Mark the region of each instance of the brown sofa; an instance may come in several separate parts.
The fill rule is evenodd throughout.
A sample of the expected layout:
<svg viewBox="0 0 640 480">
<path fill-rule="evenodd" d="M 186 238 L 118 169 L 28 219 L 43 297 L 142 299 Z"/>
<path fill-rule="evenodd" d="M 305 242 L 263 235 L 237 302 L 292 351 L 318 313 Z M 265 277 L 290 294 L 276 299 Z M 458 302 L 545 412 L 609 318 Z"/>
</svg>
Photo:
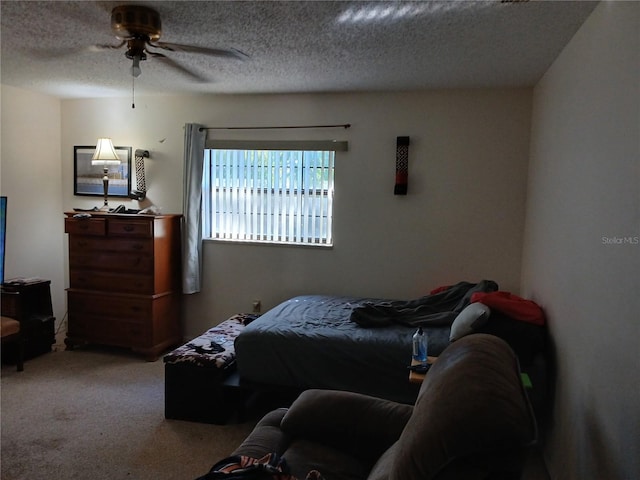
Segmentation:
<svg viewBox="0 0 640 480">
<path fill-rule="evenodd" d="M 317 470 L 328 480 L 348 480 L 507 479 L 519 479 L 528 448 L 537 440 L 536 421 L 521 381 L 517 358 L 509 346 L 500 338 L 486 334 L 473 334 L 454 342 L 443 353 L 429 371 L 421 387 L 415 406 L 406 405 L 354 393 L 324 390 L 310 390 L 303 392 L 290 408 L 274 410 L 262 418 L 253 431 L 233 454 L 259 458 L 268 453 L 275 453 L 285 458 L 291 469 L 291 474 L 302 480 L 311 470 Z"/>
</svg>

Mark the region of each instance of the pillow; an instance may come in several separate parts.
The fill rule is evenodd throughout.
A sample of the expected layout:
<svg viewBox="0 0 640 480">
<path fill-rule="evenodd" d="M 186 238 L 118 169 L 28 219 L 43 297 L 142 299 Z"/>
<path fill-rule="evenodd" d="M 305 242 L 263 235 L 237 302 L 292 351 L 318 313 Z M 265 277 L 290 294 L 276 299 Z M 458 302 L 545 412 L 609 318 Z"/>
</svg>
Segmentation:
<svg viewBox="0 0 640 480">
<path fill-rule="evenodd" d="M 491 312 L 488 306 L 481 303 L 477 302 L 469 305 L 462 310 L 454 320 L 451 326 L 450 337 L 450 341 L 452 342 L 472 333 L 478 332 L 476 331 L 487 322 Z"/>
</svg>

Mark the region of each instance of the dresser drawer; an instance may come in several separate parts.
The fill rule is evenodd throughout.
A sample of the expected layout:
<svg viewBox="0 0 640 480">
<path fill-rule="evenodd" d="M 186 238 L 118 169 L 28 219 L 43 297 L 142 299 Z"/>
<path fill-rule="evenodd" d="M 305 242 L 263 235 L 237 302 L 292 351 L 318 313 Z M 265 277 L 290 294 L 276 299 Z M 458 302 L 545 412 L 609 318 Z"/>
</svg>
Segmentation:
<svg viewBox="0 0 640 480">
<path fill-rule="evenodd" d="M 129 347 L 136 347 L 145 346 L 149 344 L 151 340 L 151 332 L 146 324 L 142 322 L 132 322 L 112 317 L 106 317 L 83 313 L 69 311 L 69 324 L 68 335 L 82 338 L 91 341 L 113 345 Z"/>
<path fill-rule="evenodd" d="M 108 230 L 110 236 L 127 237 L 142 237 L 149 238 L 153 237 L 153 225 L 152 221 L 146 220 L 137 220 L 139 221 L 116 219 L 109 219 Z"/>
<path fill-rule="evenodd" d="M 65 233 L 71 234 L 81 235 L 106 236 L 106 220 L 103 218 L 85 218 L 81 219 L 70 217 L 72 218 L 65 218 Z"/>
<path fill-rule="evenodd" d="M 153 254 L 153 241 L 150 239 L 96 237 L 89 236 L 71 235 L 69 238 L 69 250 L 74 253 L 91 252 L 97 251 L 102 252 L 108 251 L 113 252 L 131 252 Z"/>
<path fill-rule="evenodd" d="M 107 318 L 111 317 L 132 322 L 138 321 L 143 322 L 148 321 L 152 312 L 152 298 L 138 298 L 134 296 L 121 295 L 104 295 L 88 293 L 81 291 L 69 289 L 68 292 L 68 304 L 69 314 L 77 317 L 86 315 Z"/>
<path fill-rule="evenodd" d="M 94 290 L 109 292 L 114 292 L 138 294 L 154 294 L 154 280 L 153 276 L 147 275 L 132 275 L 93 271 L 71 268 L 69 273 L 70 277 L 70 287 L 75 289 Z"/>
<path fill-rule="evenodd" d="M 70 252 L 69 257 L 69 265 L 71 269 L 79 268 L 89 270 L 95 270 L 116 271 L 132 273 L 153 273 L 153 257 L 144 254 L 103 252 L 83 253 Z"/>
</svg>

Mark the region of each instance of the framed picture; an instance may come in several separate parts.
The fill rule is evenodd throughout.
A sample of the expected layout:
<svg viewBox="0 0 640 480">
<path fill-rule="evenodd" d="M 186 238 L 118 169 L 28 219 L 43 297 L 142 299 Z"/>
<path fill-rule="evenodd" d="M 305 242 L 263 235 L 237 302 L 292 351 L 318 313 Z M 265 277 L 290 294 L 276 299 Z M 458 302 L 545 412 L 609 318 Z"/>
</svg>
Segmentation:
<svg viewBox="0 0 640 480">
<path fill-rule="evenodd" d="M 96 196 L 100 197 L 104 196 L 103 182 L 104 170 L 103 165 L 92 165 L 92 157 L 96 148 L 95 146 L 74 146 L 74 195 L 83 196 Z M 132 147 L 120 146 L 114 146 L 115 150 L 121 162 L 119 165 L 108 165 L 108 175 L 109 179 L 108 192 L 108 196 L 113 197 L 128 197 L 131 187 L 131 163 Z"/>
</svg>

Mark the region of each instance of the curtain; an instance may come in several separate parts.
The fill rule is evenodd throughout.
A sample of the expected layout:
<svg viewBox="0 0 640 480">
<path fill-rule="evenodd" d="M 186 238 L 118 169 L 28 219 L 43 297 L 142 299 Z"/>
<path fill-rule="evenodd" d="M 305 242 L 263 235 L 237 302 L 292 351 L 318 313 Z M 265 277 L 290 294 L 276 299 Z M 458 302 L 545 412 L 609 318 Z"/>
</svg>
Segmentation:
<svg viewBox="0 0 640 480">
<path fill-rule="evenodd" d="M 185 124 L 184 157 L 183 217 L 184 221 L 182 256 L 182 289 L 184 294 L 191 294 L 199 292 L 201 287 L 202 259 L 202 216 L 201 212 L 202 178 L 206 132 L 200 124 Z"/>
</svg>

